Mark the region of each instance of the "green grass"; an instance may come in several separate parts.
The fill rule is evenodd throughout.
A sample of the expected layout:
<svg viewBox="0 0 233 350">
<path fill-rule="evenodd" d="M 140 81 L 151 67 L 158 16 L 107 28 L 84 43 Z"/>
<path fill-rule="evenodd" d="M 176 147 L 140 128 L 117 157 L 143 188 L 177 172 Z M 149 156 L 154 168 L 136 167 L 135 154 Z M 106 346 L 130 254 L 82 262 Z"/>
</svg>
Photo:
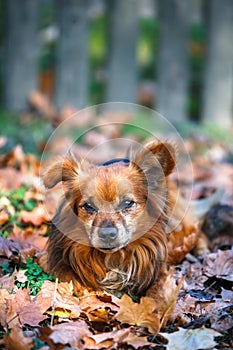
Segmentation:
<svg viewBox="0 0 233 350">
<path fill-rule="evenodd" d="M 32 115 L 24 119 L 24 116 L 18 114 L 0 110 L 0 129 L 1 133 L 0 136 L 6 136 L 7 140 L 6 144 L 0 149 L 0 153 L 4 154 L 10 151 L 14 147 L 18 144 L 22 145 L 25 152 L 28 153 L 33 153 L 39 155 L 38 145 L 42 142 L 47 139 L 51 131 L 51 127 L 49 123 L 45 120 L 36 115 Z"/>
</svg>

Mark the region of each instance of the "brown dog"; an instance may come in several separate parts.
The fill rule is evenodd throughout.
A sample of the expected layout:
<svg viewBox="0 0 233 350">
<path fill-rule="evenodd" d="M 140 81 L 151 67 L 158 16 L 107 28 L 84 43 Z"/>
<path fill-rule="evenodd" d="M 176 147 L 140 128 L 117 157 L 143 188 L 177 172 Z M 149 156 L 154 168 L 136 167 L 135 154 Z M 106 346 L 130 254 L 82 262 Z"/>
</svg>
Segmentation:
<svg viewBox="0 0 233 350">
<path fill-rule="evenodd" d="M 57 276 L 63 281 L 73 281 L 75 293 L 81 295 L 84 288 L 95 290 L 106 290 L 118 294 L 125 292 L 141 296 L 145 294 L 150 295 L 150 291 L 156 287 L 161 276 L 165 271 L 167 262 L 171 263 L 182 259 L 187 252 L 192 249 L 197 240 L 196 228 L 184 214 L 186 209 L 184 200 L 179 202 L 176 188 L 168 182 L 168 176 L 174 170 L 176 163 L 176 152 L 174 146 L 168 143 L 151 143 L 140 149 L 131 157 L 130 162 L 126 159 L 114 160 L 97 166 L 84 161 L 79 163 L 71 155 L 63 161 L 53 165 L 44 176 L 44 183 L 47 188 L 51 188 L 62 181 L 64 188 L 64 198 L 53 221 L 53 227 L 48 244 L 48 264 L 50 272 Z M 168 243 L 168 233 L 172 229 L 171 237 Z M 171 228 L 177 220 L 179 226 Z"/>
</svg>

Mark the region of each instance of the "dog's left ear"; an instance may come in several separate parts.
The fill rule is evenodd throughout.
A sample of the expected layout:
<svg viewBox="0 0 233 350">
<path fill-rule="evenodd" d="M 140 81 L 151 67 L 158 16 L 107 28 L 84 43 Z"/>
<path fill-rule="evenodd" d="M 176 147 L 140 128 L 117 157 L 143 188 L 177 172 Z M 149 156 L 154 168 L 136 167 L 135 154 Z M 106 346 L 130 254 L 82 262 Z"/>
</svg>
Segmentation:
<svg viewBox="0 0 233 350">
<path fill-rule="evenodd" d="M 133 159 L 133 163 L 137 165 L 142 171 L 146 173 L 151 171 L 157 167 L 161 167 L 165 177 L 172 173 L 175 167 L 176 163 L 176 149 L 171 143 L 165 142 L 151 142 L 143 147 L 143 149 L 139 150 Z"/>
<path fill-rule="evenodd" d="M 43 182 L 46 188 L 51 188 L 55 186 L 57 184 L 62 181 L 66 182 L 70 182 L 78 176 L 79 165 L 78 163 L 72 155 L 73 154 L 69 154 L 68 157 L 63 160 L 59 161 L 51 166 L 44 174 L 43 177 Z"/>
</svg>

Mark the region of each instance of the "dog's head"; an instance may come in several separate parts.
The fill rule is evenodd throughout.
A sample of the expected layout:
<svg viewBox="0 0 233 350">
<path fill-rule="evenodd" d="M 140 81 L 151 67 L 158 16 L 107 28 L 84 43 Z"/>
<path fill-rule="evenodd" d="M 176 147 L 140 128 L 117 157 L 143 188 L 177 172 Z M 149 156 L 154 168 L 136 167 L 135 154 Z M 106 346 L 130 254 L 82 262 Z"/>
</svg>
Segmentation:
<svg viewBox="0 0 233 350">
<path fill-rule="evenodd" d="M 79 162 L 71 155 L 61 162 L 56 163 L 48 170 L 44 176 L 44 183 L 47 188 L 51 188 L 61 181 L 63 182 L 65 190 L 66 206 L 66 213 L 62 208 L 58 215 L 63 216 L 67 215 L 67 207 L 72 210 L 72 215 L 77 215 L 75 224 L 77 229 L 81 227 L 87 236 L 89 244 L 93 247 L 105 252 L 113 252 L 125 246 L 130 242 L 149 230 L 157 219 L 166 212 L 166 178 L 173 170 L 175 166 L 175 149 L 170 143 L 150 143 L 137 151 L 134 155 L 131 156 L 129 162 L 122 161 L 108 162 L 104 164 L 96 166 L 85 161 Z M 63 233 L 66 234 L 64 226 Z M 74 238 L 78 241 L 78 237 Z"/>
</svg>

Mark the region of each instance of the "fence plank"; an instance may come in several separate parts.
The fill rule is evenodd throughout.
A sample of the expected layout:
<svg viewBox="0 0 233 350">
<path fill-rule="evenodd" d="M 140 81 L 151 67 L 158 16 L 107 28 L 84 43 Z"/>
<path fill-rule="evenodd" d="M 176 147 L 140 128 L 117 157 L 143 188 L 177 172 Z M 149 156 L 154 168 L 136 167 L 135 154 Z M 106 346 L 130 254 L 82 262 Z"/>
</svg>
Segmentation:
<svg viewBox="0 0 233 350">
<path fill-rule="evenodd" d="M 222 1 L 218 0 L 213 0 L 210 4 L 209 15 L 210 13 L 207 44 L 207 55 L 204 81 L 203 104 L 203 121 L 211 123 L 226 128 L 233 125 L 232 109 L 233 89 L 233 47 L 232 43 L 233 33 L 233 4 L 232 0 L 226 0 Z"/>
<path fill-rule="evenodd" d="M 160 47 L 158 55 L 158 88 L 156 110 L 171 121 L 178 121 L 185 120 L 187 116 L 188 84 L 189 83 L 188 52 L 188 33 L 190 0 L 164 0 L 158 2 L 160 27 Z"/>
<path fill-rule="evenodd" d="M 6 5 L 7 16 L 6 23 L 5 57 L 7 58 L 4 62 L 5 66 L 4 75 L 4 104 L 7 109 L 14 110 L 24 110 L 27 106 L 27 99 L 30 92 L 36 88 L 37 84 L 37 75 L 38 45 L 37 41 L 38 33 L 38 28 L 39 0 L 7 0 Z"/>
<path fill-rule="evenodd" d="M 109 11 L 109 21 L 110 19 L 109 28 L 110 33 L 109 36 L 109 61 L 107 75 L 106 98 L 107 102 L 115 101 L 126 102 L 136 102 L 137 98 L 137 84 L 138 72 L 136 52 L 137 48 L 138 28 L 138 0 L 111 0 Z"/>
<path fill-rule="evenodd" d="M 57 50 L 57 63 L 56 72 L 55 95 L 55 103 L 58 108 L 68 105 L 78 108 L 82 108 L 86 106 L 88 101 L 88 73 L 89 69 L 88 54 L 88 18 L 89 0 L 61 0 L 55 4 L 58 8 L 58 24 L 60 29 L 60 33 Z"/>
</svg>

